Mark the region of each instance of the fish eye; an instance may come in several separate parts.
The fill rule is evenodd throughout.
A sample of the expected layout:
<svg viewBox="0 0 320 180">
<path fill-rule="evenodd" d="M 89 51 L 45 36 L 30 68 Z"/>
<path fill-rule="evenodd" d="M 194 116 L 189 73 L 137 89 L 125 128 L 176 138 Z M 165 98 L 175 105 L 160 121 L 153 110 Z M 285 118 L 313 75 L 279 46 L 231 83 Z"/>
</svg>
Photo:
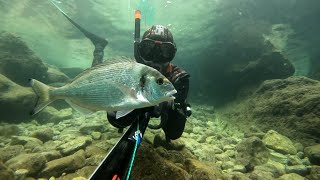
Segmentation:
<svg viewBox="0 0 320 180">
<path fill-rule="evenodd" d="M 156 81 L 158 85 L 162 85 L 164 83 L 164 79 L 162 78 L 158 78 L 160 79 L 156 79 L 158 80 Z"/>
</svg>

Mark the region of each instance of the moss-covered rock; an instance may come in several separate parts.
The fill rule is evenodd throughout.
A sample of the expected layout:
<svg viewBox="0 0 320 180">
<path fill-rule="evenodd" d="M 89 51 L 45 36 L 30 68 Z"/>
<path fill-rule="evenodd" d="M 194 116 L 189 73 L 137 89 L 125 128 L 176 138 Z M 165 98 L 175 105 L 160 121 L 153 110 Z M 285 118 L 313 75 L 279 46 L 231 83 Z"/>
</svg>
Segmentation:
<svg viewBox="0 0 320 180">
<path fill-rule="evenodd" d="M 30 112 L 34 106 L 36 99 L 35 95 L 32 91 L 31 88 L 27 88 L 19 85 L 15 83 L 6 77 L 0 74 L 0 99 L 1 119 L 2 121 L 6 121 L 11 123 L 25 121 L 29 119 L 30 119 Z"/>
<path fill-rule="evenodd" d="M 305 154 L 309 159 L 311 163 L 318 165 L 320 165 L 320 144 L 318 144 L 316 145 L 310 146 L 305 148 L 304 153 L 305 151 Z"/>
<path fill-rule="evenodd" d="M 265 80 L 259 87 L 254 89 L 254 93 L 246 98 L 239 99 L 234 103 L 229 105 L 221 111 L 230 122 L 235 124 L 242 129 L 246 129 L 251 125 L 258 126 L 262 131 L 266 131 L 273 129 L 294 141 L 298 141 L 304 145 L 312 145 L 320 141 L 320 117 L 320 96 L 319 91 L 320 85 L 319 81 L 310 79 L 305 77 L 294 76 L 286 79 Z"/>
<path fill-rule="evenodd" d="M 44 65 L 40 58 L 30 49 L 24 41 L 12 34 L 7 32 L 2 31 L 0 34 L 0 73 L 4 75 L 13 81 L 23 86 L 28 86 L 28 78 L 34 78 L 40 80 L 44 80 L 47 76 L 47 72 L 48 68 Z"/>
<path fill-rule="evenodd" d="M 243 165 L 246 169 L 248 171 L 252 171 L 255 166 L 263 164 L 267 162 L 269 158 L 269 151 L 266 147 L 264 143 L 259 138 L 255 137 L 251 137 L 245 139 L 238 144 L 236 148 L 238 152 L 236 156 L 237 164 Z"/>
<path fill-rule="evenodd" d="M 266 145 L 269 148 L 281 153 L 286 154 L 291 154 L 295 155 L 297 152 L 297 151 L 292 142 L 289 138 L 286 137 L 273 130 L 269 130 L 265 136 L 264 135 L 263 141 Z"/>
<path fill-rule="evenodd" d="M 183 169 L 172 162 L 164 159 L 160 157 L 154 149 L 153 149 L 151 144 L 146 143 L 142 142 L 137 153 L 137 155 L 135 159 L 135 162 L 133 167 L 132 176 L 133 179 L 173 179 L 180 180 L 189 179 L 190 175 Z"/>
</svg>

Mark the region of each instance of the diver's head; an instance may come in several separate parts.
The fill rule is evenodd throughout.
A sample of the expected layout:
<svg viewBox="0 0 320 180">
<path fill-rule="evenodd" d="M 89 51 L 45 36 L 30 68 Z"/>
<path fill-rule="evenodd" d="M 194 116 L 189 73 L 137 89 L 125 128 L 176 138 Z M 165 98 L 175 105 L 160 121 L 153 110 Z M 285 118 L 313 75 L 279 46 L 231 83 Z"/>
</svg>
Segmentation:
<svg viewBox="0 0 320 180">
<path fill-rule="evenodd" d="M 140 55 L 144 62 L 148 65 L 154 66 L 161 65 L 165 65 L 170 63 L 174 57 L 177 50 L 176 45 L 174 42 L 172 34 L 167 27 L 160 25 L 153 25 L 151 28 L 146 31 L 143 35 L 142 40 L 139 45 L 139 51 Z"/>
</svg>

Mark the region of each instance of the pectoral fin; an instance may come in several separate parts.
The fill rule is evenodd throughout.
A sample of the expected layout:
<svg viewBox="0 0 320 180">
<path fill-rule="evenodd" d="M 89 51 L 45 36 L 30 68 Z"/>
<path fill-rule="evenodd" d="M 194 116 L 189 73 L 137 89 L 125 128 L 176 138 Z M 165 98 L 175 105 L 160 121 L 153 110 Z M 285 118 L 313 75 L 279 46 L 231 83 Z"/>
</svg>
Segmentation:
<svg viewBox="0 0 320 180">
<path fill-rule="evenodd" d="M 71 100 L 65 99 L 65 100 L 72 108 L 81 113 L 86 115 L 91 114 L 94 112 L 90 110 L 82 107 L 72 102 Z"/>
</svg>

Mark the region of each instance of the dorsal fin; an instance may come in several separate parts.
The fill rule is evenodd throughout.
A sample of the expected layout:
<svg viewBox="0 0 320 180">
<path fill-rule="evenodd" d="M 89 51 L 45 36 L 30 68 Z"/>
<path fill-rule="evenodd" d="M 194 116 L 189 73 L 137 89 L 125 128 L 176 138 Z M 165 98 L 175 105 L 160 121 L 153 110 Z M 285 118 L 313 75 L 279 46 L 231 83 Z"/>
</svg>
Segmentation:
<svg viewBox="0 0 320 180">
<path fill-rule="evenodd" d="M 138 63 L 135 60 L 129 57 L 121 56 L 117 57 L 116 57 L 106 60 L 102 63 L 86 69 L 75 77 L 72 81 L 73 81 L 77 79 L 87 73 L 93 70 L 105 67 L 106 66 L 108 66 L 112 64 L 121 63 L 127 62 L 128 63 Z"/>
</svg>

